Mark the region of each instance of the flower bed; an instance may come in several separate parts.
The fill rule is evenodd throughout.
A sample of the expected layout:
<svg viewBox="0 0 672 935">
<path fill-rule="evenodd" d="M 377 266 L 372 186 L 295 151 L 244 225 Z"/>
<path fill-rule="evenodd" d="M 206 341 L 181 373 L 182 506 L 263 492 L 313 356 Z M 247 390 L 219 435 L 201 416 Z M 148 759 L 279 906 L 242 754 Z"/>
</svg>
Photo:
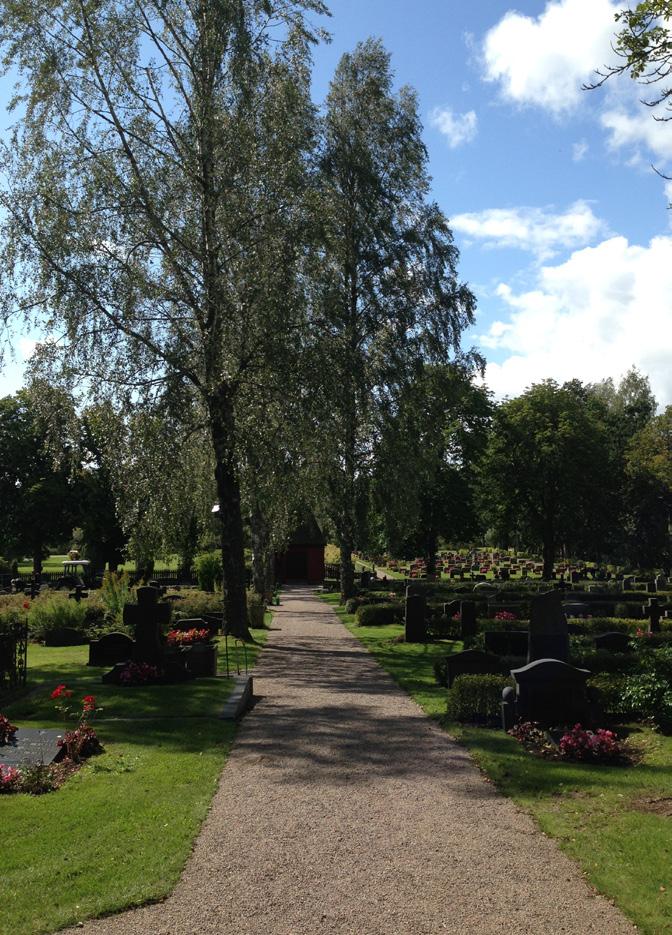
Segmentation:
<svg viewBox="0 0 672 935">
<path fill-rule="evenodd" d="M 577 724 L 562 733 L 557 741 L 551 732 L 542 728 L 537 722 L 521 722 L 508 731 L 529 753 L 548 759 L 558 759 L 584 763 L 601 764 L 632 765 L 635 758 L 635 752 L 619 739 L 613 731 L 601 727 L 594 731 L 583 728 L 581 724 Z"/>
</svg>

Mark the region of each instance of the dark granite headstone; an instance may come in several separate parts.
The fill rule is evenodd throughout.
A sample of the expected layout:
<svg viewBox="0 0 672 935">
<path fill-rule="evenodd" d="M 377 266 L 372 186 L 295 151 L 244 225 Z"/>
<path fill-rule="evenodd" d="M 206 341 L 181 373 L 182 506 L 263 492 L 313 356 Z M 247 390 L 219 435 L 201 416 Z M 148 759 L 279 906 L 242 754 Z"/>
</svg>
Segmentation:
<svg viewBox="0 0 672 935">
<path fill-rule="evenodd" d="M 406 642 L 411 643 L 426 642 L 427 638 L 426 609 L 425 595 L 417 593 L 409 586 L 406 591 L 405 606 L 405 638 Z"/>
<path fill-rule="evenodd" d="M 655 579 L 655 583 L 656 591 L 665 591 L 668 589 L 669 585 L 668 579 L 665 575 L 659 574 Z"/>
<path fill-rule="evenodd" d="M 450 620 L 456 615 L 460 615 L 460 601 L 456 600 L 448 602 L 443 605 L 443 612 L 446 617 Z"/>
<path fill-rule="evenodd" d="M 134 651 L 134 641 L 124 633 L 118 632 L 112 632 L 104 635 L 98 640 L 90 641 L 88 666 L 112 666 L 118 663 L 132 660 Z"/>
<path fill-rule="evenodd" d="M 528 650 L 528 632 L 521 630 L 498 630 L 496 631 L 486 631 L 484 635 L 484 643 L 486 652 L 501 656 L 507 655 L 525 657 Z"/>
<path fill-rule="evenodd" d="M 635 577 L 631 575 L 622 577 L 622 586 L 624 591 L 629 591 L 634 589 L 635 585 Z"/>
<path fill-rule="evenodd" d="M 18 767 L 52 763 L 59 755 L 62 749 L 58 746 L 58 739 L 63 736 L 64 730 L 46 729 L 18 728 L 12 743 L 0 746 L 0 765 Z"/>
<path fill-rule="evenodd" d="M 517 720 L 537 722 L 545 726 L 562 726 L 580 723 L 585 727 L 590 725 L 592 717 L 586 682 L 591 673 L 587 670 L 579 669 L 557 659 L 540 659 L 532 662 L 521 668 L 510 671 L 515 681 L 515 688 L 504 688 L 502 706 L 502 718 L 504 729 L 509 730 Z"/>
<path fill-rule="evenodd" d="M 476 635 L 477 627 L 476 604 L 472 601 L 460 601 L 460 624 L 461 632 L 460 636 L 463 641 L 469 641 Z"/>
<path fill-rule="evenodd" d="M 631 638 L 628 634 L 616 631 L 613 631 L 594 637 L 594 643 L 596 650 L 603 650 L 614 653 L 624 653 L 631 651 L 630 642 Z"/>
<path fill-rule="evenodd" d="M 499 661 L 497 657 L 479 650 L 467 650 L 463 652 L 454 654 L 446 658 L 446 667 L 447 687 L 451 687 L 454 681 L 459 675 L 468 674 L 497 674 L 501 672 Z"/>
<path fill-rule="evenodd" d="M 562 610 L 566 617 L 582 617 L 590 613 L 590 606 L 586 603 L 575 601 L 564 601 L 562 604 Z"/>
<path fill-rule="evenodd" d="M 562 608 L 562 594 L 558 591 L 551 591 L 534 596 L 531 601 L 531 608 L 529 629 L 528 662 L 533 662 L 540 659 L 557 659 L 567 663 L 569 656 L 569 641 L 566 618 Z"/>
<path fill-rule="evenodd" d="M 44 645 L 50 647 L 58 647 L 82 645 L 88 642 L 86 635 L 81 631 L 67 627 L 60 627 L 44 631 Z"/>
</svg>

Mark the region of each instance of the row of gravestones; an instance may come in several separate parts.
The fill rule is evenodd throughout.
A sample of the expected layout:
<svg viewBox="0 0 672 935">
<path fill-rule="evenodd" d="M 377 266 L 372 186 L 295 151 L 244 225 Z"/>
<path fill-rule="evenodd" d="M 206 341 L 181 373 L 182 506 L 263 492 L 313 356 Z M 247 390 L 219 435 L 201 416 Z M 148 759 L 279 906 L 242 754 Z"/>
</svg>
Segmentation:
<svg viewBox="0 0 672 935">
<path fill-rule="evenodd" d="M 569 632 L 560 594 L 557 590 L 535 596 L 532 600 L 528 633 L 517 632 L 517 636 L 527 644 L 527 665 L 510 671 L 516 687 L 504 688 L 502 700 L 502 726 L 508 731 L 517 720 L 533 721 L 550 726 L 577 723 L 589 726 L 595 721 L 596 702 L 586 684 L 591 672 L 569 665 Z M 447 658 L 449 685 L 460 674 L 497 674 L 500 666 L 490 654 L 469 651 Z M 407 642 L 423 642 L 427 635 L 424 597 L 409 588 L 406 595 L 405 636 Z M 459 606 L 463 639 L 476 633 L 476 604 L 462 601 Z"/>
</svg>

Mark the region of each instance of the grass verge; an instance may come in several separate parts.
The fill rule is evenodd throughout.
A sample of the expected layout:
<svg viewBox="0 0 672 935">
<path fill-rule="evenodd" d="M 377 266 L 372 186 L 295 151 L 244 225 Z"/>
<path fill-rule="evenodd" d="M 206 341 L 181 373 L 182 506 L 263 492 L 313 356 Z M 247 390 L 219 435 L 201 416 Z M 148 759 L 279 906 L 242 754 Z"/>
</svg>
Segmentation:
<svg viewBox="0 0 672 935">
<path fill-rule="evenodd" d="M 209 806 L 235 734 L 235 725 L 217 719 L 231 688 L 231 679 L 202 679 L 180 685 L 121 688 L 100 684 L 101 670 L 86 667 L 87 647 L 52 648 L 29 646 L 29 692 L 2 709 L 18 727 L 62 727 L 48 694 L 59 681 L 74 689 L 75 699 L 92 692 L 104 710 L 95 724 L 106 753 L 92 759 L 58 791 L 38 798 L 26 795 L 0 796 L 0 826 L 3 830 L 3 857 L 0 881 L 0 935 L 36 935 L 164 897 L 174 888 Z M 247 649 L 251 665 L 261 646 Z M 267 634 L 254 630 L 255 637 L 262 645 Z M 222 647 L 218 667 L 223 671 Z"/>
<path fill-rule="evenodd" d="M 526 754 L 518 743 L 502 731 L 467 727 L 445 721 L 446 690 L 435 683 L 433 672 L 434 657 L 462 649 L 459 643 L 416 645 L 392 641 L 404 631 L 401 626 L 363 628 L 356 626 L 354 616 L 345 613 L 337 595 L 324 595 L 346 625 L 405 690 L 469 750 L 480 767 L 501 791 L 534 816 L 543 831 L 556 839 L 561 848 L 579 864 L 592 885 L 616 903 L 646 935 L 672 934 L 672 739 L 640 725 L 629 725 L 618 733 L 627 733 L 646 752 L 641 763 L 631 768 L 602 767 L 541 760 Z"/>
</svg>

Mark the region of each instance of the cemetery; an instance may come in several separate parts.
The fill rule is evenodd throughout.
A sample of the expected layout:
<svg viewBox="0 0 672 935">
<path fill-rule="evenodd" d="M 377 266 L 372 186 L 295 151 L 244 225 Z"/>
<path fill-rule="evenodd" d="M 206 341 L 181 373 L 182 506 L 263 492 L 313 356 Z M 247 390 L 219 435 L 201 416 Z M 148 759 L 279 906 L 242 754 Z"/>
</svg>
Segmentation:
<svg viewBox="0 0 672 935">
<path fill-rule="evenodd" d="M 671 194 L 667 112 L 672 100 L 672 0 L 581 4 L 573 0 L 525 0 L 522 6 L 334 0 L 97 0 L 0 3 L 2 63 L 0 217 L 0 935 L 160 935 L 490 935 L 495 933 L 672 935 L 672 384 L 669 365 L 669 237 L 660 194 Z M 615 84 L 628 78 L 647 89 L 644 101 Z"/>
</svg>

